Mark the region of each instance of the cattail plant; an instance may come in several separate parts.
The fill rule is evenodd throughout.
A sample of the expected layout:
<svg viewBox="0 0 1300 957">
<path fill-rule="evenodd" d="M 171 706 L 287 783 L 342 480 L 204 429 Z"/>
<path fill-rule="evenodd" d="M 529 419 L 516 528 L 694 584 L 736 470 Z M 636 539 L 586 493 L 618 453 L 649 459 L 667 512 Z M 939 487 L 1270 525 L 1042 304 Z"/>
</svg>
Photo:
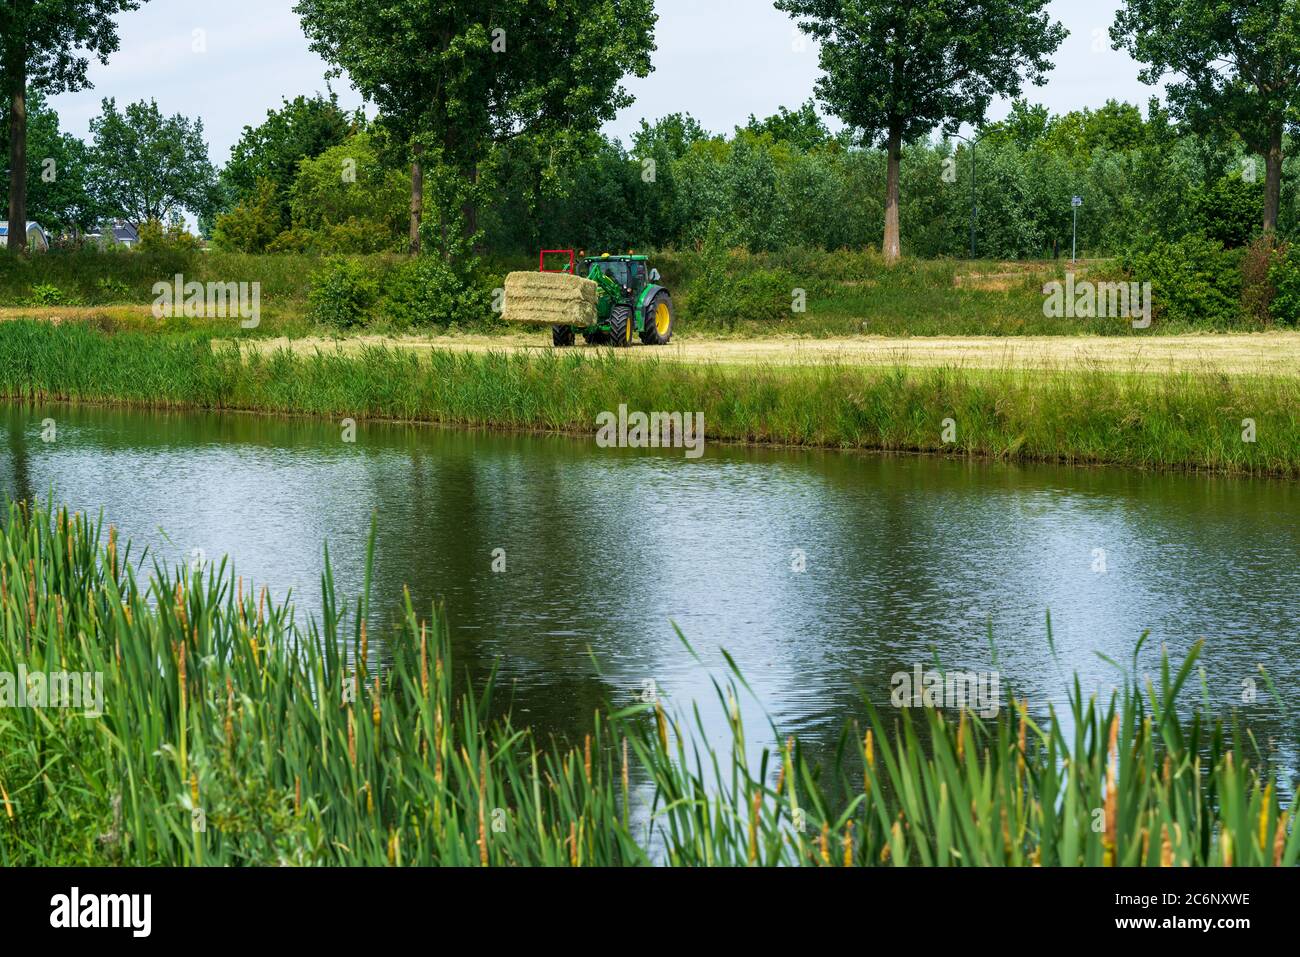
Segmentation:
<svg viewBox="0 0 1300 957">
<path fill-rule="evenodd" d="M 370 591 L 371 559 L 355 606 L 338 599 L 326 554 L 321 613 L 301 625 L 262 588 L 255 602 L 223 562 L 202 570 L 154 568 L 146 581 L 124 547 L 81 514 L 11 505 L 0 531 L 0 672 L 63 670 L 102 677 L 103 715 L 67 709 L 6 708 L 0 730 L 0 864 L 621 866 L 655 864 L 723 866 L 817 865 L 1294 866 L 1300 856 L 1300 833 L 1282 799 L 1295 788 L 1243 735 L 1201 710 L 1179 711 L 1178 699 L 1200 653 L 1197 645 L 1177 668 L 1162 654 L 1158 680 L 1141 689 L 1134 678 L 1104 703 L 1072 688 L 1067 721 L 1012 700 L 993 720 L 965 711 L 953 721 L 934 711 L 887 720 L 866 701 L 867 728 L 848 727 L 829 765 L 814 766 L 794 736 L 752 760 L 736 701 L 744 682 L 738 671 L 714 689 L 728 719 L 730 741 L 712 742 L 661 701 L 598 711 L 580 743 L 540 738 L 508 715 L 493 716 L 490 688 L 453 689 L 452 645 L 436 608 L 420 615 L 406 595 L 399 624 L 385 636 L 385 666 L 368 667 L 370 630 L 362 625 Z"/>
</svg>

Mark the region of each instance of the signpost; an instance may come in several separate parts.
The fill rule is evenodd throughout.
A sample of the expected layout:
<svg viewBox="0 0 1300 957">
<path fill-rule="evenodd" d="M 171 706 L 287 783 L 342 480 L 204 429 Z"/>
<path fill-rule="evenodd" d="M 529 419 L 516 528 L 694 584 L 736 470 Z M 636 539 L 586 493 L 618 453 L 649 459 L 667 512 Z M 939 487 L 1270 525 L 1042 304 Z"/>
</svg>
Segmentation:
<svg viewBox="0 0 1300 957">
<path fill-rule="evenodd" d="M 1073 214 L 1074 222 L 1072 244 L 1072 265 L 1077 259 L 1077 234 L 1078 212 L 1079 208 L 1083 205 L 1083 197 L 1075 195 L 1072 200 Z"/>
</svg>

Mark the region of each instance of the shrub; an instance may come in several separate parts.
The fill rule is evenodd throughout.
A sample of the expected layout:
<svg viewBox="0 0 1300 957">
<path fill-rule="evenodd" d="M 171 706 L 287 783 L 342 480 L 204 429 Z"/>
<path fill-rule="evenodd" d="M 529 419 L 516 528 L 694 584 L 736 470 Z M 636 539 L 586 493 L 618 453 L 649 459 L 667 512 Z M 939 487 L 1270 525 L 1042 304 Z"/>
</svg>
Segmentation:
<svg viewBox="0 0 1300 957">
<path fill-rule="evenodd" d="M 1269 281 L 1274 293 L 1270 308 L 1271 316 L 1277 323 L 1292 326 L 1300 325 L 1300 246 L 1292 244 L 1279 250 L 1272 262 L 1269 274 Z"/>
<path fill-rule="evenodd" d="M 151 219 L 142 224 L 139 229 L 139 249 L 146 253 L 166 251 L 197 252 L 201 247 L 201 241 L 187 230 L 183 224 L 174 224 L 166 226 L 156 219 Z"/>
<path fill-rule="evenodd" d="M 373 272 L 362 262 L 344 258 L 332 258 L 326 260 L 318 271 L 311 277 L 308 296 L 309 315 L 315 321 L 344 328 L 367 324 L 379 293 L 379 284 Z"/>
<path fill-rule="evenodd" d="M 691 289 L 683 304 L 683 310 L 694 322 L 732 325 L 741 320 L 774 322 L 790 316 L 796 288 L 808 289 L 812 275 L 800 280 L 787 268 L 772 265 L 770 257 L 725 248 L 715 234 L 697 250 L 684 255 L 673 278 Z"/>
<path fill-rule="evenodd" d="M 200 241 L 185 230 L 183 223 L 165 227 L 157 220 L 148 220 L 140 226 L 138 250 L 142 255 L 146 268 L 155 274 L 164 277 L 169 277 L 177 273 L 186 273 L 192 271 L 196 256 L 200 250 Z"/>
<path fill-rule="evenodd" d="M 1242 262 L 1243 285 L 1242 296 L 1242 313 L 1260 325 L 1268 325 L 1272 320 L 1272 305 L 1276 295 L 1276 287 L 1272 277 L 1274 263 L 1286 250 L 1279 248 L 1275 235 L 1267 234 L 1252 242 L 1245 251 Z"/>
<path fill-rule="evenodd" d="M 264 252 L 281 231 L 279 201 L 274 183 L 270 179 L 259 178 L 255 194 L 243 199 L 229 212 L 217 217 L 213 239 L 215 245 L 222 249 L 250 253 Z"/>
<path fill-rule="evenodd" d="M 743 320 L 774 322 L 791 316 L 796 287 L 806 288 L 807 284 L 796 281 L 792 274 L 784 270 L 760 268 L 751 271 L 736 273 L 719 272 L 711 276 L 701 276 L 692 287 L 686 304 L 691 318 L 696 321 L 733 323 Z"/>
<path fill-rule="evenodd" d="M 394 250 L 403 244 L 409 222 L 410 180 L 406 173 L 383 164 L 376 140 L 369 133 L 357 133 L 344 142 L 332 147 L 314 158 L 302 160 L 290 194 L 290 204 L 293 229 L 312 234 L 310 249 L 326 253 L 368 253 Z"/>
<path fill-rule="evenodd" d="M 1245 181 L 1240 173 L 1233 173 L 1195 191 L 1189 199 L 1194 221 L 1205 235 L 1229 248 L 1247 246 L 1260 228 L 1260 210 L 1263 204 L 1264 183 Z"/>
<path fill-rule="evenodd" d="M 38 307 L 55 306 L 72 304 L 73 299 L 67 295 L 57 285 L 42 283 L 32 287 L 31 293 L 26 302 L 27 305 Z"/>
<path fill-rule="evenodd" d="M 117 278 L 110 276 L 103 276 L 96 281 L 96 289 L 98 297 L 105 303 L 119 302 L 130 302 L 132 294 L 131 287 Z"/>
<path fill-rule="evenodd" d="M 429 255 L 415 258 L 397 267 L 386 280 L 382 314 L 397 327 L 431 324 L 442 325 L 480 321 L 489 317 L 491 300 L 470 278 L 456 271 L 439 256 Z"/>
<path fill-rule="evenodd" d="M 1193 234 L 1172 242 L 1156 241 L 1144 247 L 1127 251 L 1122 258 L 1123 269 L 1136 282 L 1152 282 L 1154 312 L 1160 321 L 1212 327 L 1223 327 L 1239 323 L 1241 318 L 1243 282 L 1241 250 L 1225 250 L 1220 242 Z"/>
</svg>

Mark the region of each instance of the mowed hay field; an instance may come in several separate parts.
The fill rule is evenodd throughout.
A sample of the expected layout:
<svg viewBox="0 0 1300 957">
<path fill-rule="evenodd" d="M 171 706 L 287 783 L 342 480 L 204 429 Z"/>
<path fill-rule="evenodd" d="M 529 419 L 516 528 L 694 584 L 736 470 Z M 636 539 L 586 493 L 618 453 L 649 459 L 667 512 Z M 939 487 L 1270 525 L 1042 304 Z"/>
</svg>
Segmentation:
<svg viewBox="0 0 1300 957">
<path fill-rule="evenodd" d="M 1188 371 L 1244 375 L 1300 376 L 1300 331 L 1245 334 L 1188 335 L 1132 338 L 1085 336 L 985 337 L 928 337 L 898 338 L 870 336 L 817 339 L 788 337 L 741 340 L 675 338 L 667 347 L 635 346 L 612 353 L 620 357 L 729 365 L 838 365 L 1040 369 L 1059 372 L 1079 368 L 1158 374 Z M 504 336 L 452 335 L 425 337 L 358 336 L 340 340 L 320 337 L 245 340 L 241 346 L 250 353 L 268 354 L 284 349 L 303 356 L 320 351 L 353 354 L 378 346 L 402 350 L 523 353 L 553 349 L 548 337 L 536 332 L 516 332 Z M 574 346 L 582 352 L 608 351 L 592 347 Z M 222 340 L 214 345 L 226 345 L 234 340 Z"/>
</svg>

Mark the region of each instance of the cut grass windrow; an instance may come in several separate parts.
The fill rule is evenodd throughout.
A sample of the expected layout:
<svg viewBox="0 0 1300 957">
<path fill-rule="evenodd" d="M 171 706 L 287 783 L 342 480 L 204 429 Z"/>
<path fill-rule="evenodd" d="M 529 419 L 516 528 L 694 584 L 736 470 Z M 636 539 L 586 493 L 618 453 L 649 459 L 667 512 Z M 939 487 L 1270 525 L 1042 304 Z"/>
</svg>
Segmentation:
<svg viewBox="0 0 1300 957">
<path fill-rule="evenodd" d="M 84 326 L 20 321 L 0 324 L 0 398 L 107 402 L 146 407 L 238 410 L 434 422 L 460 425 L 595 434 L 598 414 L 625 405 L 631 410 L 703 412 L 708 440 L 944 454 L 1300 476 L 1300 376 L 1225 375 L 1202 371 L 1156 374 L 1083 368 L 1066 371 L 824 366 L 806 367 L 689 365 L 655 360 L 629 362 L 616 355 L 545 352 L 533 355 L 436 351 L 423 354 L 383 348 L 298 355 L 288 350 L 242 355 L 236 345 L 215 349 L 206 338 L 154 333 L 107 333 Z"/>
<path fill-rule="evenodd" d="M 813 768 L 794 739 L 750 763 L 738 712 L 730 707 L 732 739 L 711 752 L 660 703 L 595 714 L 592 732 L 579 742 L 544 741 L 508 717 L 490 719 L 492 686 L 455 691 L 448 639 L 440 621 L 407 605 L 401 625 L 383 637 L 386 665 L 373 666 L 366 625 L 370 572 L 355 606 L 340 600 L 326 562 L 320 618 L 296 626 L 287 609 L 245 591 L 224 563 L 204 575 L 155 569 L 147 580 L 138 579 L 130 548 L 80 514 L 14 504 L 0 533 L 0 673 L 101 675 L 103 717 L 53 706 L 0 708 L 0 865 L 643 865 L 1295 865 L 1300 835 L 1277 796 L 1292 791 L 1218 722 L 1197 711 L 1186 721 L 1174 706 L 1196 661 L 1195 650 L 1176 671 L 1165 659 L 1156 685 L 1127 687 L 1103 705 L 1074 687 L 1068 716 L 1037 721 L 1014 700 L 993 720 L 927 711 L 923 719 L 886 719 L 870 708 L 869 728 L 847 727 L 832 767 Z M 744 683 L 738 673 L 716 690 L 726 706 Z"/>
</svg>

